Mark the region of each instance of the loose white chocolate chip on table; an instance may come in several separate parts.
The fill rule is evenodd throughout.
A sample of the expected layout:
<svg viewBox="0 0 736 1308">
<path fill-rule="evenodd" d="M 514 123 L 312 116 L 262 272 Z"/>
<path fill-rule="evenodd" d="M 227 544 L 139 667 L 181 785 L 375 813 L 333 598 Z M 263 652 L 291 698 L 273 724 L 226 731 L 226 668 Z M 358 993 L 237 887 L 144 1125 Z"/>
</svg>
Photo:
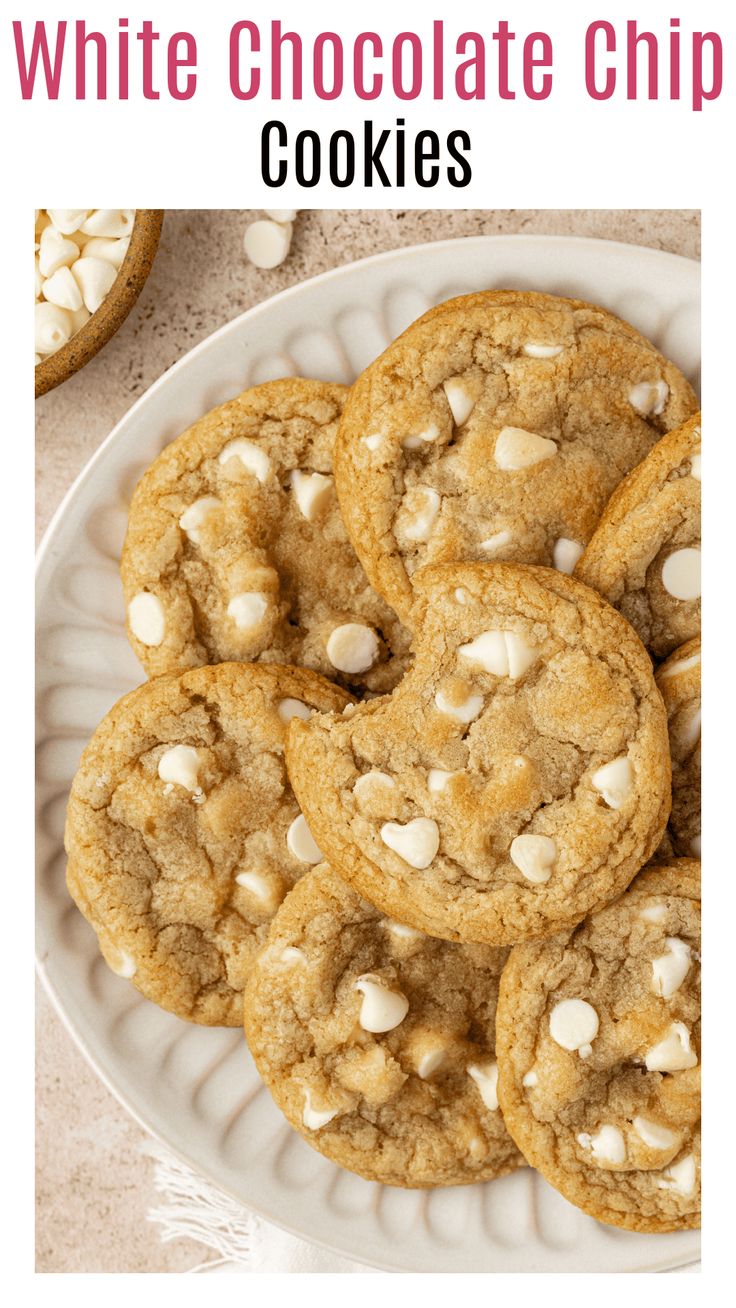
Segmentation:
<svg viewBox="0 0 736 1308">
<path fill-rule="evenodd" d="M 628 395 L 629 401 L 639 414 L 645 417 L 654 416 L 659 416 L 663 413 L 669 394 L 669 388 L 666 382 L 661 380 L 654 382 L 644 382 L 638 383 L 630 389 Z"/>
<path fill-rule="evenodd" d="M 227 615 L 232 619 L 239 630 L 247 630 L 256 626 L 261 622 L 268 609 L 268 598 L 261 592 L 244 592 L 233 597 L 227 607 Z"/>
<path fill-rule="evenodd" d="M 354 988 L 363 995 L 359 1019 L 360 1024 L 366 1031 L 377 1034 L 392 1030 L 402 1022 L 409 1009 L 409 1001 L 402 992 L 393 990 L 384 985 L 378 976 L 367 974 L 356 979 Z"/>
<path fill-rule="evenodd" d="M 665 942 L 667 953 L 652 960 L 652 986 L 655 993 L 665 998 L 670 998 L 681 986 L 691 966 L 691 948 L 686 942 L 678 938 L 666 937 Z"/>
<path fill-rule="evenodd" d="M 416 433 L 411 434 L 405 437 L 402 442 L 402 448 L 409 450 L 413 450 L 420 449 L 423 445 L 433 443 L 438 437 L 440 433 L 438 426 L 434 423 L 430 423 L 427 427 Z"/>
<path fill-rule="evenodd" d="M 236 883 L 251 893 L 261 906 L 268 911 L 276 911 L 283 898 L 283 886 L 273 878 L 258 872 L 245 872 L 238 874 L 235 878 Z"/>
<path fill-rule="evenodd" d="M 561 537 L 556 540 L 553 549 L 553 562 L 556 569 L 567 575 L 571 575 L 584 550 L 584 545 L 568 538 Z"/>
<path fill-rule="evenodd" d="M 243 242 L 245 254 L 255 267 L 266 270 L 272 269 L 280 265 L 287 257 L 290 247 L 292 230 L 290 224 L 284 224 L 268 219 L 262 219 L 249 224 L 244 233 Z"/>
<path fill-rule="evenodd" d="M 160 779 L 165 782 L 180 786 L 192 793 L 198 793 L 201 789 L 198 782 L 198 774 L 201 761 L 199 753 L 194 747 L 183 745 L 176 745 L 165 752 L 158 761 L 158 774 Z"/>
<path fill-rule="evenodd" d="M 298 470 L 291 472 L 290 484 L 299 509 L 303 517 L 310 522 L 316 519 L 325 509 L 330 498 L 333 485 L 333 478 L 319 473 L 303 473 Z"/>
<path fill-rule="evenodd" d="M 165 616 L 163 606 L 158 597 L 149 592 L 139 592 L 131 600 L 128 606 L 128 620 L 132 634 L 143 644 L 149 647 L 154 647 L 160 645 L 164 639 L 165 629 Z"/>
<path fill-rule="evenodd" d="M 42 292 L 45 300 L 62 308 L 75 312 L 82 307 L 82 295 L 78 284 L 70 268 L 63 266 L 42 283 Z"/>
<path fill-rule="evenodd" d="M 555 841 L 547 836 L 530 833 L 517 836 L 512 842 L 509 851 L 512 861 L 526 879 L 536 884 L 541 884 L 549 881 L 557 856 L 557 847 Z"/>
<path fill-rule="evenodd" d="M 690 1044 L 690 1032 L 682 1022 L 674 1022 L 670 1026 L 667 1036 L 645 1053 L 645 1065 L 647 1070 L 667 1072 L 683 1070 L 697 1066 L 697 1057 Z"/>
<path fill-rule="evenodd" d="M 505 471 L 523 470 L 555 456 L 559 450 L 556 443 L 535 433 L 520 428 L 508 426 L 502 429 L 498 436 L 495 447 L 494 456 L 497 466 Z"/>
<path fill-rule="evenodd" d="M 42 355 L 52 354 L 68 342 L 73 334 L 73 325 L 69 311 L 48 302 L 41 302 L 35 305 L 34 334 L 35 351 Z"/>
<path fill-rule="evenodd" d="M 277 711 L 279 716 L 283 722 L 288 723 L 294 718 L 298 718 L 306 721 L 310 719 L 314 711 L 301 701 L 293 698 L 284 698 L 277 704 Z"/>
<path fill-rule="evenodd" d="M 329 1123 L 338 1113 L 338 1108 L 327 1107 L 319 1109 L 314 1106 L 312 1100 L 311 1090 L 307 1087 L 304 1091 L 304 1105 L 302 1117 L 303 1124 L 310 1130 L 317 1130 Z"/>
<path fill-rule="evenodd" d="M 614 760 L 596 770 L 591 777 L 591 782 L 595 790 L 600 793 L 608 806 L 615 810 L 619 810 L 631 793 L 633 786 L 633 769 L 628 757 L 622 757 Z"/>
<path fill-rule="evenodd" d="M 288 828 L 286 840 L 289 851 L 298 861 L 314 865 L 322 861 L 324 856 L 314 840 L 310 832 L 303 814 L 299 814 L 292 822 Z"/>
<path fill-rule="evenodd" d="M 499 676 L 507 676 L 514 680 L 518 679 L 532 666 L 539 656 L 539 650 L 516 632 L 492 630 L 481 634 L 469 643 L 458 648 L 458 654 L 463 658 L 479 665 L 487 672 Z"/>
<path fill-rule="evenodd" d="M 404 499 L 402 509 L 403 533 L 407 539 L 415 541 L 425 541 L 429 539 L 440 509 L 441 500 L 437 491 L 431 488 L 420 488 L 409 492 Z"/>
<path fill-rule="evenodd" d="M 427 785 L 428 791 L 432 794 L 438 794 L 443 792 L 447 787 L 452 778 L 459 773 L 455 771 L 448 771 L 436 768 L 431 768 L 427 774 Z"/>
<path fill-rule="evenodd" d="M 388 774 L 378 770 L 373 770 L 358 777 L 354 784 L 352 793 L 359 799 L 367 797 L 373 790 L 374 794 L 376 789 L 391 790 L 396 789 L 396 781 Z"/>
<path fill-rule="evenodd" d="M 387 822 L 381 827 L 380 834 L 383 843 L 412 867 L 419 870 L 424 870 L 431 864 L 439 848 L 439 830 L 436 822 L 432 819 L 421 817 L 413 819 L 405 825 L 394 822 Z"/>
<path fill-rule="evenodd" d="M 442 690 L 438 690 L 435 695 L 435 704 L 439 711 L 461 723 L 466 725 L 475 720 L 483 709 L 484 700 L 482 695 L 476 694 L 471 694 L 460 704 L 453 703 Z"/>
<path fill-rule="evenodd" d="M 327 657 L 336 669 L 347 674 L 355 674 L 364 672 L 371 668 L 375 662 L 379 651 L 378 639 L 372 628 L 358 623 L 348 623 L 335 628 L 330 635 L 326 645 Z"/>
<path fill-rule="evenodd" d="M 641 1116 L 635 1116 L 632 1124 L 635 1132 L 647 1147 L 659 1150 L 664 1150 L 672 1148 L 677 1144 L 680 1137 L 675 1133 L 660 1124 Z"/>
<path fill-rule="evenodd" d="M 561 1047 L 571 1052 L 578 1051 L 583 1046 L 592 1042 L 598 1034 L 599 1024 L 598 1014 L 592 1005 L 586 1001 L 576 998 L 570 998 L 558 1002 L 551 1011 L 549 1021 L 549 1029 L 552 1039 Z"/>
<path fill-rule="evenodd" d="M 127 979 L 131 979 L 137 972 L 137 964 L 133 958 L 127 951 L 119 950 L 117 958 L 114 965 L 108 958 L 108 964 L 113 972 L 120 977 Z"/>
<path fill-rule="evenodd" d="M 507 530 L 501 530 L 490 537 L 480 542 L 480 548 L 486 552 L 491 553 L 501 548 L 510 542 L 512 538 L 512 533 Z"/>
<path fill-rule="evenodd" d="M 485 1107 L 491 1111 L 496 1111 L 499 1106 L 497 1091 L 498 1077 L 498 1067 L 496 1062 L 491 1061 L 483 1064 L 470 1064 L 467 1068 L 467 1073 L 476 1084 Z"/>
<path fill-rule="evenodd" d="M 639 917 L 650 924 L 658 924 L 665 920 L 667 913 L 667 906 L 662 903 L 653 903 L 642 908 L 639 913 Z"/>
<path fill-rule="evenodd" d="M 256 477 L 259 482 L 265 483 L 268 478 L 271 467 L 270 458 L 264 450 L 254 443 L 244 438 L 237 438 L 226 445 L 220 453 L 218 460 L 219 464 L 224 465 L 232 458 L 238 458 L 244 467 Z"/>
<path fill-rule="evenodd" d="M 662 568 L 662 583 L 666 591 L 675 599 L 689 601 L 699 598 L 701 594 L 701 551 L 696 548 L 685 548 L 674 552 L 667 557 Z"/>
<path fill-rule="evenodd" d="M 475 406 L 475 400 L 468 390 L 462 378 L 456 377 L 445 380 L 443 386 L 452 415 L 454 424 L 459 427 L 465 424 Z"/>
<path fill-rule="evenodd" d="M 179 519 L 179 525 L 191 541 L 195 544 L 199 544 L 200 538 L 200 530 L 210 513 L 220 506 L 221 501 L 216 496 L 203 496 L 192 503 L 182 514 Z"/>
<path fill-rule="evenodd" d="M 91 314 L 95 313 L 109 292 L 117 276 L 117 270 L 108 262 L 97 258 L 89 257 L 85 254 L 72 264 L 71 271 L 81 293 L 84 304 Z"/>
<path fill-rule="evenodd" d="M 620 1164 L 625 1161 L 626 1153 L 625 1141 L 622 1131 L 614 1125 L 604 1124 L 599 1129 L 596 1134 L 581 1133 L 576 1137 L 582 1147 L 591 1151 L 594 1159 L 599 1163 Z"/>
<path fill-rule="evenodd" d="M 691 456 L 691 476 L 698 481 L 701 481 L 701 453 L 700 450 Z"/>
<path fill-rule="evenodd" d="M 664 1170 L 658 1182 L 658 1188 L 673 1191 L 687 1197 L 694 1193 L 696 1182 L 696 1165 L 694 1156 L 691 1154 L 672 1164 Z"/>
<path fill-rule="evenodd" d="M 562 351 L 564 347 L 558 344 L 543 344 L 531 342 L 526 342 L 523 347 L 523 352 L 530 357 L 540 359 L 546 359 L 558 356 Z"/>
<path fill-rule="evenodd" d="M 400 939 L 416 940 L 422 937 L 423 933 L 414 928 L 402 923 L 397 922 L 391 919 L 385 919 L 385 925 L 390 934 Z"/>
</svg>

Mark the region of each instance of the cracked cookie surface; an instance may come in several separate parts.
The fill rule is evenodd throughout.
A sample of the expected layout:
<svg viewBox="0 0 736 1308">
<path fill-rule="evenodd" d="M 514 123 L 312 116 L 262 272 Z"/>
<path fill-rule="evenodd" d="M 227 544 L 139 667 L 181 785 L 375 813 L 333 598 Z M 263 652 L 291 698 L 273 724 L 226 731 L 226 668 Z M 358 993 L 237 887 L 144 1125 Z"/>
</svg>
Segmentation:
<svg viewBox="0 0 736 1308">
<path fill-rule="evenodd" d="M 657 847 L 669 816 L 671 780 L 666 718 L 648 655 L 628 623 L 593 591 L 551 569 L 505 564 L 468 564 L 427 567 L 415 580 L 415 663 L 394 694 L 350 708 L 341 716 L 290 724 L 286 755 L 292 784 L 321 850 L 359 892 L 385 912 L 433 935 L 498 944 L 550 934 L 619 894 Z"/>
<path fill-rule="evenodd" d="M 337 426 L 347 387 L 291 377 L 255 387 L 207 414 L 163 450 L 138 484 L 133 498 L 121 563 L 129 641 L 150 677 L 223 661 L 262 661 L 306 666 L 347 686 L 379 692 L 392 688 L 404 670 L 409 638 L 388 606 L 373 591 L 349 541 L 335 496 L 332 461 Z"/>
<path fill-rule="evenodd" d="M 450 300 L 417 320 L 357 379 L 344 408 L 335 457 L 336 485 L 348 531 L 372 584 L 407 621 L 412 605 L 412 577 L 424 565 L 458 560 L 509 561 L 550 565 L 571 573 L 617 484 L 642 460 L 662 434 L 682 424 L 698 407 L 693 391 L 679 370 L 628 324 L 599 307 L 540 293 L 489 291 Z"/>
<path fill-rule="evenodd" d="M 669 847 L 667 852 L 700 858 L 701 850 L 701 641 L 697 638 L 680 647 L 656 671 L 655 678 L 667 711 L 672 767 L 672 810 L 665 840 Z"/>
<path fill-rule="evenodd" d="M 664 437 L 633 472 L 619 485 L 575 570 L 576 577 L 599 592 L 625 616 L 655 658 L 665 657 L 679 645 L 699 634 L 701 621 L 700 557 L 701 535 L 701 422 L 699 414 L 681 428 Z"/>
<path fill-rule="evenodd" d="M 103 956 L 114 971 L 128 978 L 148 998 L 181 1017 L 208 1025 L 238 1025 L 242 1019 L 242 992 L 253 957 L 281 900 L 302 873 L 322 856 L 314 847 L 285 774 L 284 740 L 290 714 L 340 710 L 349 698 L 343 690 L 305 669 L 223 663 L 144 684 L 119 701 L 100 724 L 82 757 L 69 798 L 65 836 L 68 890 L 96 932 Z"/>
<path fill-rule="evenodd" d="M 245 996 L 245 1034 L 261 1074 L 288 1122 L 325 1156 L 366 1178 L 392 1185 L 414 1187 L 462 1184 L 499 1176 L 524 1163 L 507 1132 L 497 1105 L 494 1025 L 499 976 L 508 951 L 481 945 L 457 945 L 434 939 L 388 919 L 359 896 L 325 863 L 309 872 L 284 901 L 270 929 L 267 945 L 256 960 Z"/>
<path fill-rule="evenodd" d="M 529 1162 L 571 1202 L 599 1220 L 631 1230 L 657 1232 L 700 1226 L 700 865 L 692 860 L 677 860 L 644 870 L 618 900 L 555 938 L 514 946 L 502 976 L 497 1017 L 499 1096 L 509 1129 Z"/>
</svg>

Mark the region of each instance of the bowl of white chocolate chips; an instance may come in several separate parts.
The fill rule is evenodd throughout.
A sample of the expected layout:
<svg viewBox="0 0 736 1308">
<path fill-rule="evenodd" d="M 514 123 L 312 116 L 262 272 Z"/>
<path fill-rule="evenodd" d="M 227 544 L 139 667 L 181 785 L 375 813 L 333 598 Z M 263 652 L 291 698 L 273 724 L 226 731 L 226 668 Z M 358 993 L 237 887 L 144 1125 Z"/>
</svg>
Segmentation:
<svg viewBox="0 0 736 1308">
<path fill-rule="evenodd" d="M 85 364 L 107 343 L 131 310 L 148 276 L 158 246 L 164 210 L 140 209 L 40 209 L 35 211 L 35 393 L 37 397 L 63 382 Z"/>
</svg>

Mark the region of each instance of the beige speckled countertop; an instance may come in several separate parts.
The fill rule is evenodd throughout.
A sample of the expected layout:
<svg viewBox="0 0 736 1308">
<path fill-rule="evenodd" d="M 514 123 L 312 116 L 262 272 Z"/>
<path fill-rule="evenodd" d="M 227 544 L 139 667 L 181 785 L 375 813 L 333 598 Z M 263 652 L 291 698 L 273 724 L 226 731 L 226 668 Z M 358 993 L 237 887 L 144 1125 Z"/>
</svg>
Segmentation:
<svg viewBox="0 0 736 1308">
<path fill-rule="evenodd" d="M 132 314 L 108 346 L 74 378 L 37 402 L 37 526 L 39 538 L 67 488 L 102 440 L 141 393 L 190 348 L 245 309 L 288 286 L 330 268 L 382 250 L 454 236 L 521 232 L 587 235 L 647 245 L 698 258 L 700 250 L 700 221 L 696 211 L 614 210 L 302 211 L 296 224 L 290 257 L 281 268 L 265 273 L 250 266 L 242 253 L 242 236 L 250 211 L 168 211 L 154 269 Z M 146 1136 L 98 1080 L 72 1042 L 43 993 L 39 991 L 37 1038 L 37 1270 L 44 1272 L 87 1272 L 184 1271 L 209 1257 L 202 1247 L 184 1239 L 164 1246 L 145 1214 L 154 1201 L 151 1159 L 141 1152 Z"/>
</svg>

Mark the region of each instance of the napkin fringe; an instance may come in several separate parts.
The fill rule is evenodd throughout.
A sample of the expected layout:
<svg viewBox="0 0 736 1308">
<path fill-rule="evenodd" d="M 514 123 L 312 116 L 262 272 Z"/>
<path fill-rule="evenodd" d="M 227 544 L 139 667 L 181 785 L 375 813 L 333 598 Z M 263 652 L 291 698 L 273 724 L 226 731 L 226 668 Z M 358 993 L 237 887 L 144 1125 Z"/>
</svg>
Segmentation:
<svg viewBox="0 0 736 1308">
<path fill-rule="evenodd" d="M 253 1218 L 243 1207 L 204 1178 L 198 1175 L 161 1145 L 151 1142 L 145 1150 L 154 1160 L 154 1188 L 164 1201 L 148 1211 L 147 1220 L 161 1226 L 160 1237 L 163 1243 L 183 1238 L 196 1241 L 215 1251 L 223 1262 L 250 1267 L 254 1233 Z M 214 1263 L 201 1264 L 209 1269 Z"/>
</svg>

